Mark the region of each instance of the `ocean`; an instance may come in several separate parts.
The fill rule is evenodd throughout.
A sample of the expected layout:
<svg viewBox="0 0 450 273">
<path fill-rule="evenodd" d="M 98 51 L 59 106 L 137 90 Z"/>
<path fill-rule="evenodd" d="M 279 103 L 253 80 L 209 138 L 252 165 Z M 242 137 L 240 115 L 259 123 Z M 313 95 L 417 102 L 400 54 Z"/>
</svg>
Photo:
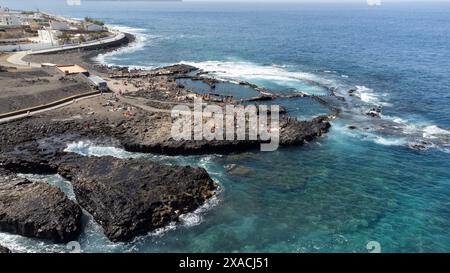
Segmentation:
<svg viewBox="0 0 450 273">
<path fill-rule="evenodd" d="M 136 34 L 136 42 L 125 48 L 98 57 L 95 61 L 116 65 L 150 68 L 179 63 L 191 64 L 225 80 L 244 80 L 283 93 L 301 92 L 326 96 L 330 87 L 347 100 L 338 105 L 342 110 L 341 115 L 333 121 L 331 131 L 324 137 L 301 147 L 281 148 L 274 152 L 253 152 L 228 156 L 216 155 L 181 157 L 128 153 L 116 147 L 99 147 L 87 142 L 69 143 L 67 150 L 87 155 L 111 155 L 119 157 L 142 157 L 169 164 L 204 166 L 221 187 L 218 197 L 193 213 L 183 216 L 182 221 L 127 243 L 111 243 L 103 234 L 100 226 L 86 216 L 86 229 L 79 239 L 82 251 L 89 252 L 369 252 L 368 243 L 372 241 L 379 243 L 382 252 L 450 252 L 450 62 L 450 3 L 384 3 L 380 6 L 369 6 L 363 1 L 359 4 L 315 4 L 136 2 L 110 2 L 82 1 L 82 6 L 69 6 L 63 1 L 39 1 L 0 1 L 0 6 L 32 10 L 38 9 L 73 18 L 91 17 L 105 21 L 108 25 Z M 63 246 L 0 232 L 0 243 L 18 251 L 67 251 Z M 328 109 L 309 99 L 278 100 L 294 116 L 304 119 L 327 113 Z M 70 183 L 57 176 L 43 176 L 31 175 L 32 179 L 43 180 L 60 187 L 73 199 Z M 380 119 L 367 117 L 365 112 L 380 105 L 384 112 Z M 236 164 L 240 168 L 232 173 L 226 171 L 228 164 Z M 347 93 L 350 88 L 355 90 L 352 97 Z"/>
</svg>

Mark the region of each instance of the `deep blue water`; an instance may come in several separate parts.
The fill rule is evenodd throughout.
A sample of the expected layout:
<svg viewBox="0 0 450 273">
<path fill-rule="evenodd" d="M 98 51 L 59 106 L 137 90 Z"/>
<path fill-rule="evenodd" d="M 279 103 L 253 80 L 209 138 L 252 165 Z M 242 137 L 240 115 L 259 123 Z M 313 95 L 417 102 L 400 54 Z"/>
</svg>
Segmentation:
<svg viewBox="0 0 450 273">
<path fill-rule="evenodd" d="M 151 67 L 183 62 L 195 65 L 221 78 L 245 80 L 279 92 L 301 92 L 326 95 L 326 87 L 336 87 L 338 93 L 346 97 L 342 116 L 335 120 L 329 135 L 302 147 L 290 147 L 270 153 L 247 153 L 242 156 L 168 157 L 131 154 L 109 147 L 96 147 L 84 142 L 70 144 L 70 150 L 92 155 L 138 156 L 173 164 L 190 164 L 205 167 L 223 187 L 218 199 L 203 211 L 187 216 L 183 223 L 160 233 L 141 237 L 128 244 L 114 244 L 105 239 L 99 226 L 91 221 L 80 240 L 83 251 L 140 251 L 144 252 L 179 251 L 215 252 L 230 251 L 301 252 L 367 252 L 366 245 L 368 241 L 379 241 L 382 252 L 450 252 L 450 60 L 450 4 L 384 4 L 379 7 L 370 7 L 364 4 L 329 5 L 309 4 L 262 4 L 106 2 L 83 2 L 82 6 L 74 7 L 48 1 L 0 1 L 10 7 L 46 10 L 67 16 L 80 18 L 90 16 L 135 33 L 138 37 L 136 45 L 97 59 L 110 64 Z M 326 108 L 308 99 L 280 100 L 292 115 L 303 119 L 328 112 Z M 62 250 L 65 246 L 46 244 L 16 236 L 0 234 L 0 243 L 23 251 Z M 383 117 L 379 120 L 365 117 L 364 112 L 377 105 L 383 106 Z M 70 186 L 58 176 L 36 177 L 59 185 L 70 194 Z M 236 164 L 243 169 L 235 175 L 225 172 L 226 164 Z M 410 146 L 422 141 L 427 149 L 418 151 Z M 356 96 L 348 97 L 347 90 L 356 87 Z M 357 130 L 348 129 L 348 125 L 357 125 Z"/>
</svg>

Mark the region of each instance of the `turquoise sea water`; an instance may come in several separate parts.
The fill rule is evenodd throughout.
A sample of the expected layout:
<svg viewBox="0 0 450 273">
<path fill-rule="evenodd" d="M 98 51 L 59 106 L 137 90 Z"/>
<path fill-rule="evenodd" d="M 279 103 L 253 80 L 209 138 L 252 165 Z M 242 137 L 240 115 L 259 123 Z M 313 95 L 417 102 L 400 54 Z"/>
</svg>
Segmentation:
<svg viewBox="0 0 450 273">
<path fill-rule="evenodd" d="M 325 137 L 302 147 L 283 148 L 271 153 L 252 152 L 237 156 L 222 156 L 170 157 L 127 153 L 113 147 L 96 147 L 85 141 L 69 144 L 69 150 L 89 155 L 137 156 L 172 164 L 188 164 L 205 167 L 222 188 L 218 198 L 194 214 L 186 215 L 181 223 L 124 244 L 111 243 L 102 235 L 101 228 L 91 220 L 87 219 L 87 227 L 80 239 L 82 251 L 185 252 L 263 251 L 268 252 L 367 252 L 366 245 L 369 241 L 379 241 L 382 252 L 450 252 L 450 77 L 450 15 L 450 4 L 384 4 L 379 7 L 370 7 L 364 4 L 341 5 L 297 4 L 152 3 L 138 2 L 82 2 L 81 7 L 46 1 L 0 1 L 10 7 L 46 10 L 66 16 L 78 18 L 90 16 L 137 35 L 137 42 L 132 46 L 97 58 L 101 62 L 142 67 L 154 67 L 182 62 L 195 65 L 223 79 L 248 81 L 282 93 L 302 92 L 327 96 L 327 87 L 334 87 L 347 101 L 338 105 L 344 110 Z M 63 251 L 65 247 L 1 233 L 0 243 L 22 251 Z M 326 108 L 308 99 L 279 100 L 293 116 L 308 118 L 328 112 Z M 69 183 L 56 176 L 32 176 L 62 187 L 73 198 Z M 378 105 L 383 106 L 383 118 L 371 119 L 364 116 L 366 110 Z M 241 169 L 234 174 L 226 173 L 225 166 L 229 164 L 237 164 Z M 410 148 L 419 142 L 427 149 L 419 150 Z M 357 89 L 354 97 L 349 97 L 347 91 L 351 88 Z M 357 130 L 348 129 L 349 124 L 357 126 Z"/>
</svg>

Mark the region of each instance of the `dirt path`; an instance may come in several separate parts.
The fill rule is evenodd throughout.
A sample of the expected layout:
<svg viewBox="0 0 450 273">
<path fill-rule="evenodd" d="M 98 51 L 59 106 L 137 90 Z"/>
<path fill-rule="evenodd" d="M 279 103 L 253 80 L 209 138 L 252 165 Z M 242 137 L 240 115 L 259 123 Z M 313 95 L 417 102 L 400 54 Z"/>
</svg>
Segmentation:
<svg viewBox="0 0 450 273">
<path fill-rule="evenodd" d="M 140 102 L 144 102 L 147 100 L 142 98 L 137 99 L 128 97 L 121 97 L 121 102 L 123 102 L 130 105 L 141 109 L 146 111 L 155 112 L 167 113 L 171 113 L 171 110 L 157 108 L 140 103 Z M 138 101 L 139 99 L 139 103 Z"/>
</svg>

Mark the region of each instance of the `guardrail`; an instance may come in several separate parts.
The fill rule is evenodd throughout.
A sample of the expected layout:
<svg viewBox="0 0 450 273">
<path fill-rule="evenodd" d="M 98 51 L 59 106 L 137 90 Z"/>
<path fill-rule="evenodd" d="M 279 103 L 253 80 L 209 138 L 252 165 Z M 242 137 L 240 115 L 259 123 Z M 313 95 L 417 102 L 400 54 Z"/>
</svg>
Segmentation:
<svg viewBox="0 0 450 273">
<path fill-rule="evenodd" d="M 98 90 L 95 91 L 81 94 L 75 95 L 58 100 L 50 103 L 19 110 L 11 112 L 0 114 L 0 123 L 2 119 L 3 119 L 12 117 L 26 114 L 58 106 L 69 102 L 78 99 L 82 98 L 99 94 L 103 93 L 102 92 Z"/>
<path fill-rule="evenodd" d="M 97 40 L 87 42 L 79 44 L 71 45 L 64 45 L 56 47 L 45 49 L 38 50 L 34 50 L 29 54 L 41 54 L 52 53 L 69 50 L 80 49 L 84 49 L 99 48 L 122 42 L 125 38 L 127 38 L 125 34 L 120 33 L 112 37 L 108 37 Z"/>
<path fill-rule="evenodd" d="M 66 50 L 96 47 L 106 46 L 112 44 L 119 42 L 125 39 L 126 35 L 122 33 L 114 32 L 115 35 L 83 43 L 62 45 L 54 45 L 50 43 L 35 43 L 12 45 L 0 45 L 0 51 L 5 52 L 11 52 L 26 51 L 30 50 L 33 52 L 30 54 L 40 54 L 57 52 Z"/>
</svg>

